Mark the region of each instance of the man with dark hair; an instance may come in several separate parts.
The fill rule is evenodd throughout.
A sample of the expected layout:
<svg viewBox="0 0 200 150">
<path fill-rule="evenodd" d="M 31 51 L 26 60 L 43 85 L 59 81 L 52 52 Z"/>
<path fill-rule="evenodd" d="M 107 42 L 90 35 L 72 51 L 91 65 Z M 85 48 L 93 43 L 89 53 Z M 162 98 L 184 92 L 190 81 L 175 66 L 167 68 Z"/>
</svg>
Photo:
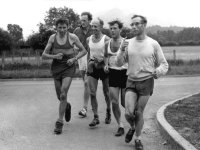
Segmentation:
<svg viewBox="0 0 200 150">
<path fill-rule="evenodd" d="M 106 124 L 110 124 L 111 120 L 111 114 L 109 92 L 108 74 L 105 70 L 105 63 L 104 59 L 105 47 L 106 42 L 110 39 L 109 37 L 103 34 L 102 35 L 103 22 L 102 20 L 98 18 L 99 19 L 95 19 L 91 22 L 91 26 L 94 34 L 87 38 L 87 42 L 89 47 L 90 59 L 88 65 L 88 73 L 87 71 L 88 76 L 88 80 L 90 95 L 91 102 L 94 115 L 94 119 L 92 121 L 89 125 L 91 127 L 93 127 L 99 124 L 98 108 L 98 104 L 96 96 L 98 82 L 99 78 L 101 81 L 102 79 L 103 91 L 105 98 L 105 100 L 107 105 L 107 109 L 105 121 Z"/>
<path fill-rule="evenodd" d="M 145 32 L 147 21 L 145 17 L 138 15 L 134 15 L 131 19 L 131 27 L 135 37 L 128 40 L 124 40 L 117 56 L 117 64 L 120 66 L 124 64 L 124 62 L 128 62 L 128 66 L 127 73 L 128 77 L 126 85 L 125 102 L 125 116 L 127 120 L 131 127 L 125 137 L 125 141 L 128 143 L 131 141 L 135 131 L 136 131 L 135 138 L 135 144 L 136 150 L 143 150 L 143 145 L 141 141 L 141 133 L 144 123 L 143 112 L 148 101 L 150 97 L 153 93 L 154 83 L 154 79 L 156 79 L 162 75 L 166 74 L 168 70 L 168 64 L 165 58 L 161 47 L 158 42 L 151 38 L 147 36 Z"/>
<path fill-rule="evenodd" d="M 105 68 L 109 68 L 109 85 L 110 99 L 112 103 L 112 107 L 113 113 L 117 122 L 118 126 L 118 130 L 115 135 L 116 136 L 120 136 L 124 134 L 124 129 L 123 124 L 121 120 L 121 112 L 119 104 L 119 94 L 121 97 L 121 104 L 124 108 L 125 106 L 125 90 L 127 77 L 126 73 L 127 69 L 127 63 L 124 65 L 120 67 L 117 66 L 115 62 L 116 57 L 119 50 L 121 46 L 123 39 L 120 35 L 121 30 L 123 26 L 123 24 L 121 21 L 117 20 L 112 20 L 114 21 L 108 22 L 112 37 L 106 45 L 105 57 L 109 59 L 106 59 L 106 65 L 109 66 Z"/>
<path fill-rule="evenodd" d="M 67 103 L 67 97 L 68 91 L 72 81 L 72 78 L 74 75 L 76 67 L 75 68 L 75 63 L 78 59 L 82 57 L 87 53 L 85 49 L 81 43 L 76 35 L 68 32 L 69 23 L 67 19 L 65 19 L 61 18 L 56 21 L 56 28 L 57 32 L 55 34 L 51 35 L 46 46 L 42 55 L 43 60 L 44 59 L 53 59 L 51 67 L 51 70 L 54 81 L 57 97 L 60 103 L 59 106 L 59 116 L 56 122 L 54 132 L 56 134 L 60 134 L 62 133 L 63 123 L 63 119 L 64 115 L 67 122 L 70 120 L 71 116 L 71 107 L 69 103 Z M 73 48 L 74 46 L 72 45 L 74 45 L 79 48 L 79 52 L 75 57 L 75 52 Z"/>
<path fill-rule="evenodd" d="M 79 27 L 74 30 L 74 34 L 76 34 L 85 48 L 87 50 L 88 50 L 88 46 L 87 45 L 86 40 L 91 34 L 92 36 L 92 30 L 90 24 L 90 23 L 92 19 L 92 14 L 88 12 L 83 12 L 81 15 L 81 20 L 80 18 L 81 23 L 80 27 Z M 84 97 L 83 108 L 79 111 L 79 115 L 83 117 L 86 117 L 87 113 L 87 110 L 89 98 L 89 92 L 88 81 L 86 73 L 87 69 L 88 56 L 86 54 L 85 56 L 78 60 L 79 68 L 84 84 L 84 92 L 83 99 Z"/>
</svg>

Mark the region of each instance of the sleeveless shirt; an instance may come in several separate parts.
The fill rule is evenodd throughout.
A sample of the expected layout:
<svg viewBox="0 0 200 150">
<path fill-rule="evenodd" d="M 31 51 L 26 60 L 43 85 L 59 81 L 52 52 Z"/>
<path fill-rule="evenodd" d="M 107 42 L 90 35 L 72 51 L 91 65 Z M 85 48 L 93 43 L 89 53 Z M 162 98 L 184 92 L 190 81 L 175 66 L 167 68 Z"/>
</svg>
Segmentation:
<svg viewBox="0 0 200 150">
<path fill-rule="evenodd" d="M 75 67 L 75 64 L 73 64 L 70 66 L 67 65 L 67 60 L 74 57 L 75 56 L 75 52 L 72 45 L 70 44 L 69 39 L 69 33 L 67 33 L 67 36 L 66 43 L 62 45 L 59 44 L 57 40 L 56 36 L 55 34 L 54 42 L 52 46 L 52 53 L 55 54 L 62 53 L 64 54 L 62 59 L 61 60 L 55 59 L 53 59 L 51 67 L 51 70 L 53 75 L 56 74 L 60 73 L 60 72 L 64 71 L 69 68 Z"/>
<path fill-rule="evenodd" d="M 92 40 L 92 36 L 93 36 L 92 34 L 89 38 L 89 42 L 90 54 L 90 59 L 96 59 L 100 62 L 103 61 L 105 48 L 105 39 L 106 35 L 103 35 L 100 41 L 96 43 L 95 44 Z"/>
<path fill-rule="evenodd" d="M 122 41 L 117 51 L 116 52 L 112 52 L 110 47 L 111 45 L 111 40 L 112 40 L 111 38 L 108 44 L 108 49 L 109 63 L 109 68 L 118 70 L 127 69 L 128 68 L 128 64 L 126 62 L 123 66 L 119 67 L 117 66 L 116 63 L 116 58 L 118 51 L 119 51 L 122 44 Z"/>
</svg>

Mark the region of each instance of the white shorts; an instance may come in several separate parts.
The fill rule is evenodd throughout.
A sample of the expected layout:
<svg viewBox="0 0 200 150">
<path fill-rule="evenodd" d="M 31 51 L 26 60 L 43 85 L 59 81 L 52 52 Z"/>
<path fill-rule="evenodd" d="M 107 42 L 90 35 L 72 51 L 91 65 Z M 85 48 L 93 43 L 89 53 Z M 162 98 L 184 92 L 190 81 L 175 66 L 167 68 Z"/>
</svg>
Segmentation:
<svg viewBox="0 0 200 150">
<path fill-rule="evenodd" d="M 82 57 L 83 58 L 78 59 L 79 70 L 81 70 L 86 71 L 87 69 L 87 54 Z"/>
</svg>

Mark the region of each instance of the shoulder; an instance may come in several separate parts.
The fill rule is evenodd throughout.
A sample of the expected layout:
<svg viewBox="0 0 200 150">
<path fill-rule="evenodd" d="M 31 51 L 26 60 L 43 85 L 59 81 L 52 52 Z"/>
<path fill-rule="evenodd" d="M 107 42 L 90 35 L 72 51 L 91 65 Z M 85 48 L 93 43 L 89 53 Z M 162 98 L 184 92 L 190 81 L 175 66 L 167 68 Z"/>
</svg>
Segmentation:
<svg viewBox="0 0 200 150">
<path fill-rule="evenodd" d="M 153 44 L 154 45 L 159 45 L 159 43 L 154 39 L 148 36 L 147 37 L 147 41 Z"/>
<path fill-rule="evenodd" d="M 52 34 L 49 38 L 49 42 L 52 42 L 53 43 L 56 36 L 56 34 Z"/>
<path fill-rule="evenodd" d="M 161 49 L 161 47 L 159 43 L 157 43 L 159 42 L 154 39 L 150 37 L 147 37 L 148 43 L 152 45 L 153 46 L 155 50 Z"/>
<path fill-rule="evenodd" d="M 74 41 L 76 41 L 78 39 L 77 35 L 73 33 L 69 33 L 69 38 Z"/>
<path fill-rule="evenodd" d="M 104 35 L 105 37 L 105 42 L 109 41 L 110 39 L 111 38 L 106 35 Z"/>
<path fill-rule="evenodd" d="M 79 32 L 80 32 L 81 28 L 79 27 L 77 27 L 74 31 L 73 33 L 76 34 Z"/>
</svg>

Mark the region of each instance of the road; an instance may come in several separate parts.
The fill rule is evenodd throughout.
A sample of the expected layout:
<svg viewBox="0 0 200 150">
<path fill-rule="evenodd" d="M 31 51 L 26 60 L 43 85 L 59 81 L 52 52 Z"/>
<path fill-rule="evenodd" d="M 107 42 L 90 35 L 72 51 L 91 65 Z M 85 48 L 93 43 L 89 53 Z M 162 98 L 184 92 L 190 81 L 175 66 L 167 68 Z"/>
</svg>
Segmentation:
<svg viewBox="0 0 200 150">
<path fill-rule="evenodd" d="M 82 98 L 83 92 L 83 85 L 81 80 L 73 80 L 71 87 L 69 91 L 68 98 L 72 105 L 72 118 L 69 123 L 65 123 L 63 132 L 64 133 L 58 136 L 53 134 L 54 124 L 57 118 L 58 110 L 58 102 L 56 98 L 53 81 L 51 80 L 44 81 L 0 81 L 0 149 L 3 150 L 107 150 L 105 149 L 113 150 L 134 150 L 134 142 L 127 144 L 123 141 L 125 136 L 119 137 L 115 137 L 114 134 L 118 128 L 112 114 L 112 121 L 110 125 L 106 125 L 104 122 L 106 109 L 102 91 L 102 85 L 99 81 L 99 85 L 97 97 L 99 103 L 100 125 L 96 128 L 90 129 L 88 125 L 93 118 L 92 110 L 91 110 L 90 104 L 87 118 L 80 118 L 78 114 L 83 102 Z M 155 87 L 153 95 L 150 99 L 146 107 L 144 115 L 145 121 L 142 137 L 143 142 L 146 150 L 172 150 L 170 147 L 170 143 L 164 144 L 166 139 L 163 139 L 159 132 L 155 118 L 157 110 L 164 104 L 175 99 L 200 91 L 200 77 L 164 77 L 155 81 Z M 128 125 L 124 118 L 124 110 L 122 107 L 123 121 L 125 126 L 125 130 L 128 131 Z"/>
</svg>

